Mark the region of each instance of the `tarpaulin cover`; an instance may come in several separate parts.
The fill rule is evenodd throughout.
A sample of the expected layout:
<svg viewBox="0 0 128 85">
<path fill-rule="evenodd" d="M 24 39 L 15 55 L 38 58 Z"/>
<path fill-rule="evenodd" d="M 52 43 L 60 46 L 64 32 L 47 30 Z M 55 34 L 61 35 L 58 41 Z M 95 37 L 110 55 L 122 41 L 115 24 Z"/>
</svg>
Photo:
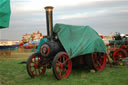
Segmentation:
<svg viewBox="0 0 128 85">
<path fill-rule="evenodd" d="M 72 25 L 60 24 L 56 24 L 54 27 L 54 32 L 57 33 L 59 39 L 61 43 L 70 57 L 71 58 L 81 55 L 87 54 L 95 52 L 101 52 L 106 53 L 106 47 L 103 41 L 96 31 L 89 26 L 76 26 Z"/>
<path fill-rule="evenodd" d="M 0 29 L 3 28 L 7 28 L 9 26 L 10 14 L 10 0 L 0 0 Z"/>
</svg>

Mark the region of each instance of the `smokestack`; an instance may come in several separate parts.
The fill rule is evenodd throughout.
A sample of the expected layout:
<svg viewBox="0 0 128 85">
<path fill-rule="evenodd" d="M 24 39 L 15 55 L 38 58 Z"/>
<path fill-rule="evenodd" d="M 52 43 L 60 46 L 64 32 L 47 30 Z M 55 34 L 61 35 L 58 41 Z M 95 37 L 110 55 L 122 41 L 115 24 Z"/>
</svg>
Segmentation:
<svg viewBox="0 0 128 85">
<path fill-rule="evenodd" d="M 53 24 L 52 13 L 53 7 L 51 6 L 47 6 L 46 8 L 45 6 L 46 14 L 46 20 L 47 24 L 46 22 L 47 26 L 47 35 L 50 37 L 54 36 L 53 35 Z"/>
</svg>

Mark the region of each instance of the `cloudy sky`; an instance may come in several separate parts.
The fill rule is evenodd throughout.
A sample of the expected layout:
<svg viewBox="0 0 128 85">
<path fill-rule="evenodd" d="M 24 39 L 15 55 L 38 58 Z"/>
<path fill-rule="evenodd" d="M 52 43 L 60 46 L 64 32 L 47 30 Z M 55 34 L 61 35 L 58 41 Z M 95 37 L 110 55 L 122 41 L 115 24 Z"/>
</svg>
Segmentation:
<svg viewBox="0 0 128 85">
<path fill-rule="evenodd" d="M 0 30 L 0 39 L 13 40 L 21 40 L 22 35 L 23 35 L 26 33 L 30 33 L 34 32 L 39 31 L 44 35 L 46 35 L 46 20 L 44 7 L 47 6 L 52 6 L 54 7 L 53 16 L 54 24 L 56 23 L 60 23 L 76 25 L 88 25 L 95 29 L 98 33 L 100 33 L 104 35 L 111 35 L 111 32 L 115 32 L 126 33 L 128 34 L 128 0 L 11 0 L 11 13 L 10 24 L 9 28 L 4 29 Z"/>
</svg>

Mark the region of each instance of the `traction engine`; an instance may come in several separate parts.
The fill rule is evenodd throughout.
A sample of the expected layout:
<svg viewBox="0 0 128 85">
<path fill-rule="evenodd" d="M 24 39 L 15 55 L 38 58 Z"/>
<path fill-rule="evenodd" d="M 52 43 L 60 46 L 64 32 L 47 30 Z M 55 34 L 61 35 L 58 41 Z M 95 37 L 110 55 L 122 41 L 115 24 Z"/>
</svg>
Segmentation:
<svg viewBox="0 0 128 85">
<path fill-rule="evenodd" d="M 74 63 L 86 65 L 91 69 L 96 69 L 94 70 L 99 71 L 103 70 L 106 64 L 106 54 L 104 53 L 98 52 L 90 53 L 82 55 L 78 55 L 78 56 L 74 58 L 70 58 L 70 55 L 68 55 L 62 44 L 59 39 L 57 34 L 54 31 L 53 33 L 53 28 L 52 13 L 53 7 L 49 6 L 47 6 L 46 8 L 45 6 L 46 13 L 47 29 L 47 41 L 42 43 L 39 50 L 41 51 L 33 54 L 28 58 L 27 65 L 27 71 L 31 78 L 36 77 L 41 75 L 45 73 L 47 67 L 48 68 L 52 68 L 53 72 L 54 75 L 56 79 L 61 80 L 59 79 L 67 78 L 70 74 L 72 69 L 72 65 L 74 65 Z M 100 39 L 99 37 L 101 36 L 97 37 Z"/>
</svg>

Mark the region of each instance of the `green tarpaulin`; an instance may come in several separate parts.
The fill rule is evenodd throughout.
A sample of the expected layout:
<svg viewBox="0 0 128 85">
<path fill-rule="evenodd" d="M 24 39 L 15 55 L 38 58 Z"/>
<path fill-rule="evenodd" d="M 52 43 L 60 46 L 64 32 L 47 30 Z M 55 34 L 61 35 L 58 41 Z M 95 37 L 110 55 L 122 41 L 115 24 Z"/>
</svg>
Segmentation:
<svg viewBox="0 0 128 85">
<path fill-rule="evenodd" d="M 58 36 L 60 41 L 68 54 L 70 57 L 71 58 L 81 55 L 82 55 L 95 52 L 101 52 L 106 53 L 106 47 L 103 41 L 96 31 L 89 26 L 78 26 L 70 25 L 60 24 L 56 24 L 54 27 L 54 32 L 57 33 Z"/>
<path fill-rule="evenodd" d="M 0 0 L 0 29 L 3 28 L 7 28 L 9 26 L 10 14 L 10 0 Z"/>
</svg>

